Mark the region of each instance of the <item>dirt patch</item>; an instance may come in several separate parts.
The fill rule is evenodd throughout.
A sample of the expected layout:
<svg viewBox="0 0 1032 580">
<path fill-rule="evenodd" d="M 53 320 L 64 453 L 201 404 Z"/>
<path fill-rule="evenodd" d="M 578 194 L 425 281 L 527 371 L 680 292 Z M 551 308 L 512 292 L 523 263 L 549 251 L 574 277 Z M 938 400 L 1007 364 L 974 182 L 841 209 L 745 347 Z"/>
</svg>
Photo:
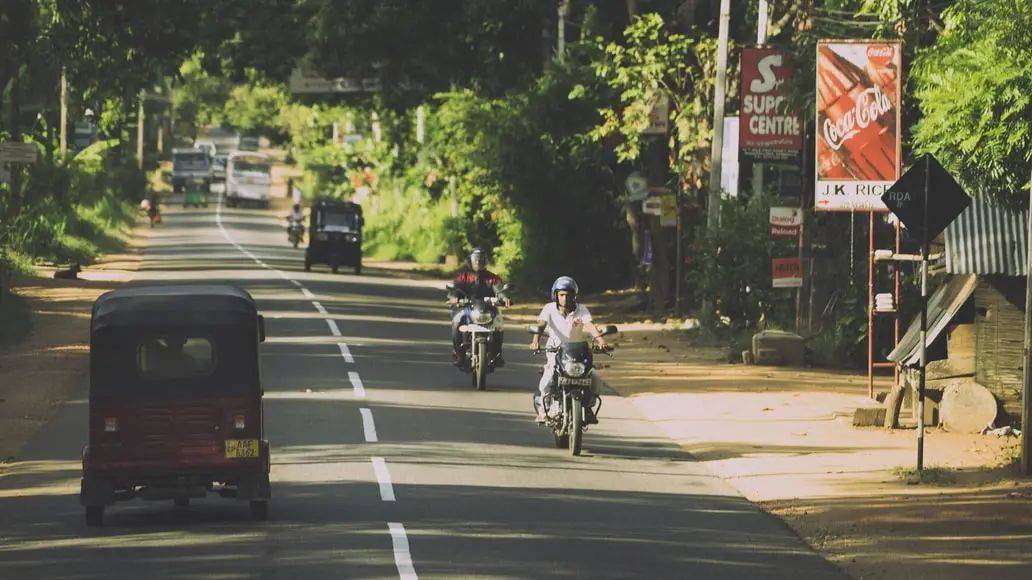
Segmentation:
<svg viewBox="0 0 1032 580">
<path fill-rule="evenodd" d="M 878 405 L 868 397 L 866 376 L 850 372 L 727 364 L 723 349 L 696 347 L 685 334 L 657 324 L 623 324 L 615 357 L 602 371 L 607 383 L 695 457 L 753 501 L 785 520 L 809 544 L 857 578 L 972 577 L 990 573 L 995 577 L 1030 577 L 1032 571 L 1032 534 L 1027 529 L 1032 513 L 1032 482 L 1014 480 L 1017 438 L 958 434 L 930 428 L 925 435 L 925 479 L 919 486 L 905 482 L 916 460 L 916 431 L 852 427 L 852 413 L 857 407 Z M 890 378 L 879 379 L 876 390 L 888 389 Z"/>
<path fill-rule="evenodd" d="M 141 250 L 149 233 L 148 228 L 137 228 L 130 236 L 126 253 L 108 255 L 80 272 L 78 281 L 53 279 L 53 268 L 40 267 L 34 276 L 15 280 L 14 292 L 28 303 L 32 318 L 32 330 L 24 340 L 0 350 L 0 464 L 13 461 L 18 451 L 37 430 L 53 417 L 60 405 L 82 385 L 88 371 L 88 346 L 90 313 L 93 302 L 101 294 L 127 281 L 139 264 Z"/>
</svg>

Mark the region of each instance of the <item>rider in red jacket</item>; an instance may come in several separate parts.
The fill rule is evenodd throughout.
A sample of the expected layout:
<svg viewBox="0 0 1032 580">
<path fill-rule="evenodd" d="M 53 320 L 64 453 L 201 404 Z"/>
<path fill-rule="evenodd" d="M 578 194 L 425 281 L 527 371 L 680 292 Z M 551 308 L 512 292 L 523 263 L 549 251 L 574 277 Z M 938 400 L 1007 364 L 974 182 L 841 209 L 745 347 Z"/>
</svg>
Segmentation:
<svg viewBox="0 0 1032 580">
<path fill-rule="evenodd" d="M 484 252 L 476 247 L 469 256 L 469 268 L 459 272 L 453 280 L 454 290 L 450 298 L 453 305 L 459 296 L 473 299 L 478 298 L 499 297 L 504 299 L 506 306 L 512 303 L 499 293 L 503 283 L 500 277 L 486 269 Z M 469 308 L 456 308 L 453 313 L 452 327 L 453 354 L 456 365 L 463 366 L 466 362 L 462 335 L 459 330 L 460 326 L 469 323 Z M 504 333 L 498 332 L 497 349 L 492 354 L 495 358 L 495 366 L 501 366 L 505 365 L 501 355 L 501 346 Z"/>
</svg>

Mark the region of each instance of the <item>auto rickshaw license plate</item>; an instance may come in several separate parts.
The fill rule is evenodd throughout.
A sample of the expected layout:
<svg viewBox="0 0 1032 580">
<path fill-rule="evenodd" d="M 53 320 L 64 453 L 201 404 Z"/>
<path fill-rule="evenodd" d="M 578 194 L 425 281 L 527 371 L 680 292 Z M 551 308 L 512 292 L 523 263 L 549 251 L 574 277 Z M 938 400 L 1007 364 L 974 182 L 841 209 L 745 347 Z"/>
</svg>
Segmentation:
<svg viewBox="0 0 1032 580">
<path fill-rule="evenodd" d="M 243 439 L 231 440 L 225 440 L 225 456 L 228 458 L 254 458 L 259 456 L 259 450 L 258 441 L 254 439 Z"/>
</svg>

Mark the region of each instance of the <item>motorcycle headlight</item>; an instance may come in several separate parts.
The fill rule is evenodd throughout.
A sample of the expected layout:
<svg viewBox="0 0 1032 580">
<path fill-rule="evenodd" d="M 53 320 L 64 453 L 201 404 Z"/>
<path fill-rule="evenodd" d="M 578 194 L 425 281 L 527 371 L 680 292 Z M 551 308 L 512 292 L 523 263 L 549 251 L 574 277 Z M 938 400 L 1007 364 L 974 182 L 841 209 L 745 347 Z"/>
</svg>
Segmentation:
<svg viewBox="0 0 1032 580">
<path fill-rule="evenodd" d="M 473 309 L 470 315 L 471 321 L 475 324 L 482 325 L 490 324 L 493 318 L 492 314 L 488 311 L 480 309 Z"/>
<path fill-rule="evenodd" d="M 564 357 L 562 364 L 564 374 L 572 378 L 582 377 L 586 373 L 587 369 L 585 364 L 572 358 Z"/>
</svg>

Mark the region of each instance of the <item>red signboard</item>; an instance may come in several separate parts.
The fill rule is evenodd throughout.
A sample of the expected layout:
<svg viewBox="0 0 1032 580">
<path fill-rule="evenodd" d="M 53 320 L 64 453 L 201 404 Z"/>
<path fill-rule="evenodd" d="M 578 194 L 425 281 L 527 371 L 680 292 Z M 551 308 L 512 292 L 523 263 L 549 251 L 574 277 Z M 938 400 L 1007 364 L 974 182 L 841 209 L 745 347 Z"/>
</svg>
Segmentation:
<svg viewBox="0 0 1032 580">
<path fill-rule="evenodd" d="M 741 80 L 740 141 L 739 145 L 742 156 L 757 161 L 791 161 L 797 159 L 802 148 L 803 130 L 800 115 L 788 109 L 788 94 L 795 68 L 787 53 L 777 48 L 743 48 L 741 55 Z"/>
<path fill-rule="evenodd" d="M 772 261 L 772 286 L 775 288 L 784 288 L 801 287 L 803 274 L 802 261 L 799 257 L 791 257 L 787 258 L 774 258 Z"/>
<path fill-rule="evenodd" d="M 816 179 L 815 202 L 818 211 L 888 211 L 880 197 L 899 177 L 901 149 L 900 136 L 900 90 L 902 63 L 900 41 L 821 41 L 817 45 L 817 100 Z"/>
</svg>

